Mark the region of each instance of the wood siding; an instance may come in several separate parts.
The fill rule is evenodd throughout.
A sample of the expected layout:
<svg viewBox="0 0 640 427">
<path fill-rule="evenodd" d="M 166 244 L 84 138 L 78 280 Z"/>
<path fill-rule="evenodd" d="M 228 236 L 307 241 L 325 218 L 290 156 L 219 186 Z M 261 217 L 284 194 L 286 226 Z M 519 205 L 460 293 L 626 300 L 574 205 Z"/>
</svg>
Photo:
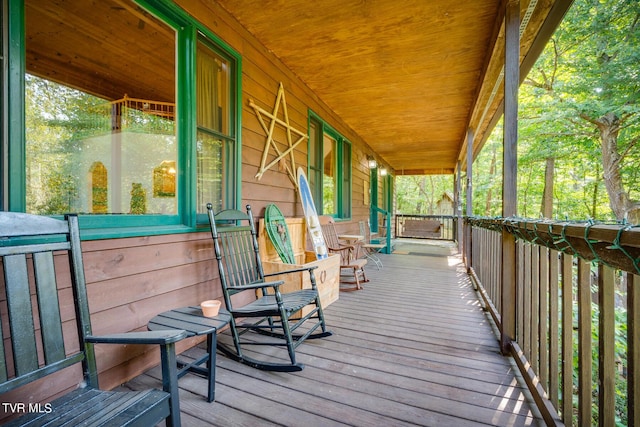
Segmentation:
<svg viewBox="0 0 640 427">
<path fill-rule="evenodd" d="M 175 307 L 198 304 L 202 300 L 221 297 L 217 268 L 214 264 L 210 233 L 204 232 L 91 241 L 82 242 L 94 334 L 144 330 L 149 319 L 158 313 Z M 367 220 L 370 206 L 364 204 L 364 188 L 369 179 L 366 155 L 372 153 L 371 149 L 299 79 L 215 2 L 179 0 L 179 4 L 242 55 L 242 140 L 242 205 L 251 204 L 256 216 L 261 217 L 267 204 L 275 202 L 287 217 L 299 217 L 303 214 L 297 191 L 284 169 L 276 165 L 266 172 L 259 181 L 256 177 L 265 143 L 266 136 L 249 104 L 249 99 L 269 111 L 273 110 L 279 83 L 283 82 L 290 124 L 307 133 L 308 110 L 311 109 L 352 143 L 352 220 L 337 224 L 340 232 L 358 233 L 358 220 Z M 159 354 L 154 347 L 124 346 L 97 346 L 97 355 L 101 387 L 109 389 L 117 386 L 159 363 Z M 57 383 L 35 384 L 9 396 L 2 396 L 5 402 L 44 402 L 65 388 L 75 387 L 82 378 L 77 371 Z M 294 151 L 296 166 L 307 167 L 307 143 L 301 143 Z M 202 339 L 189 339 L 178 343 L 178 352 L 198 344 Z"/>
</svg>

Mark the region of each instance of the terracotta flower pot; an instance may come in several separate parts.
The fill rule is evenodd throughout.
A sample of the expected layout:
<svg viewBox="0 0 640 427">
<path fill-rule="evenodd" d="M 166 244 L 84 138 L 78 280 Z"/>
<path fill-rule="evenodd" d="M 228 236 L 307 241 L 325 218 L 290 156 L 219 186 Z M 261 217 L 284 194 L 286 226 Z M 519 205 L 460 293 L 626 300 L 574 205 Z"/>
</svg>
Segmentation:
<svg viewBox="0 0 640 427">
<path fill-rule="evenodd" d="M 201 308 L 203 312 L 203 315 L 207 317 L 214 317 L 218 315 L 220 307 L 221 307 L 221 301 L 217 300 L 206 300 L 208 301 L 203 301 L 201 304 Z"/>
</svg>

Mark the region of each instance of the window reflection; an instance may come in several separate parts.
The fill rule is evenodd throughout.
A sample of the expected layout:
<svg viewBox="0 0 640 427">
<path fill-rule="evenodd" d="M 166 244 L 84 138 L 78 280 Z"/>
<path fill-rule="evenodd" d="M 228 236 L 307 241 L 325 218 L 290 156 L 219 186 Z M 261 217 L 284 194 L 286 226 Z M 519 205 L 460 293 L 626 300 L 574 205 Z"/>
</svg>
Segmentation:
<svg viewBox="0 0 640 427">
<path fill-rule="evenodd" d="M 129 0 L 107 0 L 99 2 L 72 0 L 61 3 L 44 0 L 29 0 L 25 2 L 26 24 L 26 61 L 25 92 L 27 212 L 40 214 L 83 213 L 177 214 L 177 199 L 174 188 L 173 196 L 161 195 L 154 190 L 154 169 L 166 159 L 176 162 L 177 153 L 175 118 L 175 32 Z"/>
</svg>

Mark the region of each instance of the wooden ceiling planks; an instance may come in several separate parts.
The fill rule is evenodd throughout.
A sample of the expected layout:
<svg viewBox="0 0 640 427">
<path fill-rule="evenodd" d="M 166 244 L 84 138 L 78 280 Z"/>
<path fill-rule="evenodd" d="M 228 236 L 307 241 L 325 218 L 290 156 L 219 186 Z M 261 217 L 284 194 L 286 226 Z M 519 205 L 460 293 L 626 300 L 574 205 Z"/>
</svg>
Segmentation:
<svg viewBox="0 0 640 427">
<path fill-rule="evenodd" d="M 504 58 L 502 21 L 504 0 L 433 1 L 409 0 L 326 0 L 319 2 L 300 0 L 215 0 L 309 86 L 333 110 L 397 171 L 453 171 L 459 159 L 464 162 L 467 128 L 473 128 L 478 142 L 484 142 L 489 125 L 500 112 L 502 97 L 500 75 Z M 553 4 L 564 0 L 521 0 L 522 21 L 528 21 L 522 34 L 521 52 L 524 57 Z M 475 144 L 473 152 L 478 153 L 479 144 Z"/>
<path fill-rule="evenodd" d="M 485 57 L 499 1 L 473 0 L 465 2 L 451 1 L 379 0 L 375 1 L 333 0 L 311 3 L 304 0 L 271 1 L 217 0 L 220 4 L 300 77 L 331 108 L 395 169 L 439 169 L 453 170 L 463 139 Z M 447 154 L 433 155 L 442 146 L 447 147 Z"/>
<path fill-rule="evenodd" d="M 474 154 L 478 152 L 491 123 L 500 112 L 502 99 L 500 74 L 503 61 L 503 35 L 501 6 L 505 0 L 325 0 L 316 3 L 305 0 L 210 0 L 225 9 L 295 74 L 397 171 L 454 171 L 457 161 L 466 161 L 466 131 L 472 127 L 479 143 L 474 144 Z M 174 55 L 175 37 L 174 32 L 142 10 L 121 0 L 90 2 L 83 0 L 27 1 L 27 71 L 112 100 L 128 96 L 172 102 L 175 97 Z M 572 0 L 521 0 L 523 25 L 521 53 L 524 58 L 552 8 L 565 12 Z M 109 62 L 121 49 L 134 49 L 141 54 L 135 64 Z M 110 26 L 103 28 L 92 25 L 92 13 L 110 17 Z M 62 39 L 70 46 L 88 46 L 80 56 L 63 44 Z"/>
</svg>

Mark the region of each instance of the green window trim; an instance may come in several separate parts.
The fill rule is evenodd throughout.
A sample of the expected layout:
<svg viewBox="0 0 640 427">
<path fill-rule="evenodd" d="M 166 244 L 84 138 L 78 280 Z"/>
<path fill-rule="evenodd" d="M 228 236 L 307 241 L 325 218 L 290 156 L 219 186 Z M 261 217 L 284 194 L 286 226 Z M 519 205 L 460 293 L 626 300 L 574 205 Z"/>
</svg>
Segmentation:
<svg viewBox="0 0 640 427">
<path fill-rule="evenodd" d="M 307 173 L 312 187 L 311 189 L 318 214 L 331 216 L 338 220 L 349 220 L 352 216 L 352 145 L 348 140 L 313 111 L 309 109 L 308 116 L 309 140 L 308 145 L 308 168 Z M 322 180 L 325 168 L 324 154 L 325 150 L 324 144 L 325 134 L 336 142 L 335 179 L 335 213 L 324 213 L 324 203 L 323 185 L 318 185 Z M 315 134 L 311 131 L 315 128 Z M 316 141 L 312 141 L 315 135 Z"/>
<path fill-rule="evenodd" d="M 241 127 L 242 107 L 240 103 L 242 91 L 241 83 L 242 69 L 241 55 L 170 0 L 132 0 L 174 30 L 176 35 L 176 139 L 178 143 L 177 214 L 169 215 L 90 214 L 79 216 L 83 240 L 192 232 L 204 230 L 207 222 L 206 214 L 197 214 L 195 203 L 196 181 L 196 152 L 195 148 L 196 130 L 195 84 L 196 78 L 195 55 L 198 37 L 204 37 L 232 66 L 232 73 L 229 77 L 231 87 L 230 112 L 233 116 L 229 133 L 225 138 L 233 143 L 225 145 L 224 157 L 231 160 L 224 171 L 224 205 L 230 208 L 237 208 L 241 203 Z M 26 210 L 25 94 L 26 50 L 26 39 L 25 6 L 23 0 L 1 0 L 3 5 L 3 50 L 6 46 L 6 73 L 3 77 L 2 87 L 3 103 L 7 108 L 4 118 L 3 137 L 9 150 L 0 152 L 3 167 L 0 169 L 2 184 L 2 198 L 0 206 L 3 210 L 22 212 Z"/>
</svg>

